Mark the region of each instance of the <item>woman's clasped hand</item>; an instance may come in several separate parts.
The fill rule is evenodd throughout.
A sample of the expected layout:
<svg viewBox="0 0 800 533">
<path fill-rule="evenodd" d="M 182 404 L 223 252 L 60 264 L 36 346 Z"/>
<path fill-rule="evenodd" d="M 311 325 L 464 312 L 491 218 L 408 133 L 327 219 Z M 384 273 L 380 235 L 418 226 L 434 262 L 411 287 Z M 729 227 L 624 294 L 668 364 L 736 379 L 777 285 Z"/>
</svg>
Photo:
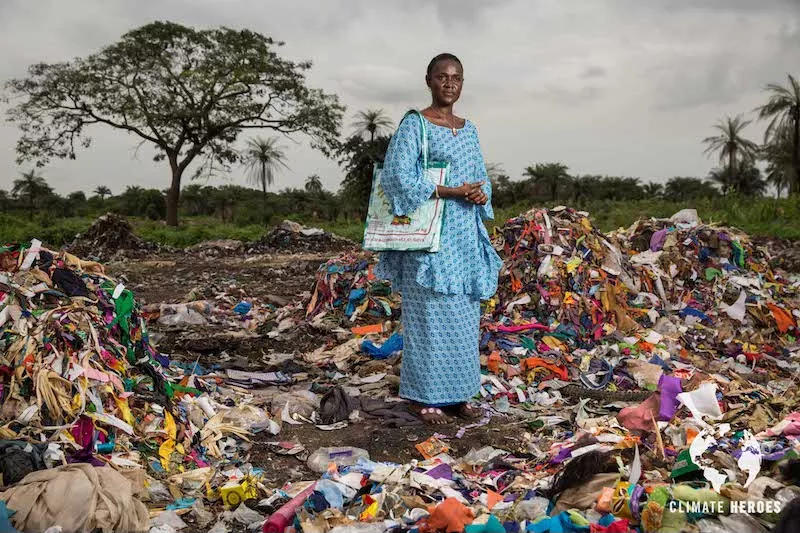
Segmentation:
<svg viewBox="0 0 800 533">
<path fill-rule="evenodd" d="M 476 182 L 474 183 L 466 183 L 456 188 L 457 192 L 456 195 L 461 198 L 470 203 L 478 205 L 485 205 L 488 201 L 488 197 L 482 189 L 484 182 Z"/>
</svg>

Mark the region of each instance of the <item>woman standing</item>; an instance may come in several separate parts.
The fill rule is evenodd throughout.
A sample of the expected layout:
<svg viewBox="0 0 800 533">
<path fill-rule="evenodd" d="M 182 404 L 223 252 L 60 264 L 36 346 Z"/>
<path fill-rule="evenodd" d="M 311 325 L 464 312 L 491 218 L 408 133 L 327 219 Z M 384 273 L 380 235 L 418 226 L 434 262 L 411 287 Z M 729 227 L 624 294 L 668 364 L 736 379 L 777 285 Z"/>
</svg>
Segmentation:
<svg viewBox="0 0 800 533">
<path fill-rule="evenodd" d="M 421 144 L 419 116 L 411 113 L 401 123 L 391 141 L 385 158 L 381 184 L 396 216 L 409 215 L 429 199 L 437 196 L 446 199 L 440 249 L 437 253 L 392 251 L 382 254 L 376 273 L 391 282 L 402 295 L 402 321 L 404 329 L 404 348 L 401 371 L 400 396 L 414 402 L 414 411 L 428 424 L 444 424 L 451 421 L 446 411 L 468 418 L 480 418 L 480 410 L 470 405 L 469 400 L 478 393 L 480 384 L 479 341 L 480 300 L 489 298 L 496 292 L 498 275 L 502 262 L 492 247 L 483 220 L 492 219 L 491 190 L 475 126 L 470 122 L 453 114 L 453 106 L 460 96 L 463 82 L 463 66 L 453 54 L 441 54 L 430 61 L 425 79 L 432 96 L 431 106 L 421 111 L 427 126 L 430 160 L 450 162 L 450 170 L 446 186 L 436 186 L 425 177 L 419 159 Z"/>
</svg>

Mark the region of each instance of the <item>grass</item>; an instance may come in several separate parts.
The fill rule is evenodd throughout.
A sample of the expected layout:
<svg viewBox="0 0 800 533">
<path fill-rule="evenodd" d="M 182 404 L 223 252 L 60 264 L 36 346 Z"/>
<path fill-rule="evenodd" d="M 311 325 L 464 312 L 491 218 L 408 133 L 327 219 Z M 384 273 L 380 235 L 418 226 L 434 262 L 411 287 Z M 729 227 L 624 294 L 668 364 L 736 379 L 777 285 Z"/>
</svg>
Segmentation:
<svg viewBox="0 0 800 533">
<path fill-rule="evenodd" d="M 737 227 L 754 236 L 769 236 L 800 240 L 800 199 L 775 199 L 717 198 L 682 203 L 659 200 L 645 200 L 630 202 L 609 201 L 588 203 L 577 207 L 589 212 L 596 227 L 605 232 L 630 225 L 639 218 L 668 217 L 681 209 L 689 207 L 697 209 L 702 220 Z M 183 217 L 179 228 L 167 228 L 164 223 L 135 218 L 131 220 L 137 235 L 148 241 L 181 248 L 211 239 L 233 239 L 245 241 L 257 240 L 272 228 L 254 224 L 239 226 L 208 217 Z M 0 213 L 0 243 L 24 242 L 36 237 L 51 246 L 61 246 L 72 241 L 77 234 L 86 230 L 94 219 L 90 217 L 81 217 L 54 219 L 43 213 L 30 214 L 20 213 Z M 298 222 L 317 227 L 360 243 L 363 236 L 363 223 L 357 220 L 319 221 L 297 219 Z M 531 206 L 519 204 L 515 206 L 495 210 L 496 221 L 487 224 L 490 229 L 526 211 Z"/>
</svg>

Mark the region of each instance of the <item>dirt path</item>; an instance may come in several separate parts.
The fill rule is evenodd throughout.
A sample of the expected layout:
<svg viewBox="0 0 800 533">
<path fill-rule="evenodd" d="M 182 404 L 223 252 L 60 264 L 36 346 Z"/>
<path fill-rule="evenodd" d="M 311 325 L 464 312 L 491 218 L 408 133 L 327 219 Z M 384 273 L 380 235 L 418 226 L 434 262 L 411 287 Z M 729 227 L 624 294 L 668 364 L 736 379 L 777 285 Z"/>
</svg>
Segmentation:
<svg viewBox="0 0 800 533">
<path fill-rule="evenodd" d="M 109 275 L 125 278 L 141 304 L 172 303 L 182 301 L 193 289 L 208 296 L 221 292 L 243 298 L 291 302 L 302 298 L 303 293 L 312 290 L 315 272 L 327 256 L 310 254 L 243 257 L 205 258 L 182 254 L 171 254 L 108 264 Z M 281 433 L 275 437 L 264 432 L 256 436 L 249 457 L 253 464 L 266 470 L 266 484 L 279 487 L 288 481 L 316 478 L 304 462 L 295 457 L 275 453 L 267 443 L 271 441 L 295 441 L 303 444 L 309 453 L 326 446 L 353 446 L 367 449 L 372 459 L 405 463 L 422 457 L 414 447 L 437 433 L 454 436 L 464 421 L 441 427 L 415 426 L 409 429 L 385 427 L 377 420 L 362 420 L 340 430 L 324 431 L 310 425 L 295 426 L 284 424 Z M 150 328 L 160 350 L 177 360 L 198 361 L 202 366 L 220 363 L 222 353 L 230 360 L 246 365 L 253 370 L 277 370 L 264 365 L 270 353 L 308 353 L 330 340 L 311 330 L 300 329 L 289 339 L 271 339 L 264 335 L 246 335 L 219 324 L 167 328 L 153 323 Z M 461 456 L 471 449 L 492 446 L 515 450 L 521 442 L 520 423 L 495 419 L 489 425 L 469 430 L 463 438 L 448 440 L 453 456 Z M 282 365 L 281 369 L 299 371 L 309 369 L 290 363 Z"/>
</svg>

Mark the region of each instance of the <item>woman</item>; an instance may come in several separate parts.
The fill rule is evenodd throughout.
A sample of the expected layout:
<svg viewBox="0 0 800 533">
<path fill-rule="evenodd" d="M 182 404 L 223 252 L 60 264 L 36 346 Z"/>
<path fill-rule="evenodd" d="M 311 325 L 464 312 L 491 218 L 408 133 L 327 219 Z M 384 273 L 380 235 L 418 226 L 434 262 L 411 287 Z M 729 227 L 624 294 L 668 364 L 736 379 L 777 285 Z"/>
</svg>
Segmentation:
<svg viewBox="0 0 800 533">
<path fill-rule="evenodd" d="M 453 54 L 441 54 L 430 61 L 425 79 L 432 96 L 431 106 L 421 111 L 426 122 L 430 161 L 450 161 L 450 170 L 446 186 L 436 186 L 423 175 L 419 158 L 421 147 L 420 119 L 415 113 L 406 117 L 391 140 L 384 163 L 382 186 L 396 216 L 409 215 L 427 200 L 437 196 L 446 200 L 440 250 L 436 253 L 391 251 L 382 254 L 376 274 L 390 280 L 403 297 L 402 320 L 404 331 L 404 350 L 401 371 L 400 396 L 413 402 L 414 412 L 428 424 L 445 424 L 452 421 L 447 412 L 467 418 L 480 418 L 481 411 L 468 402 L 480 391 L 479 342 L 480 300 L 489 298 L 495 293 L 501 261 L 491 245 L 483 220 L 492 219 L 491 190 L 475 127 L 472 123 L 453 114 L 453 106 L 460 96 L 463 82 L 462 63 Z"/>
</svg>

